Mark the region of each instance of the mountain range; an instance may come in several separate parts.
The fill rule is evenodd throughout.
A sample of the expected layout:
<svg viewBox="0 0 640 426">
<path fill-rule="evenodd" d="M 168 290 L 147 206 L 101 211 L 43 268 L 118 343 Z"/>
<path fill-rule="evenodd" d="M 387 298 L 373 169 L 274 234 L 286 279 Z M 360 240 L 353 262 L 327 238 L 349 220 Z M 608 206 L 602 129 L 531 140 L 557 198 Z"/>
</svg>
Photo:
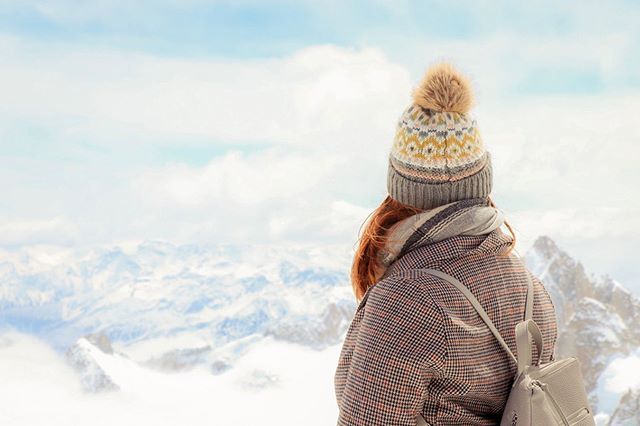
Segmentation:
<svg viewBox="0 0 640 426">
<path fill-rule="evenodd" d="M 35 247 L 0 254 L 0 326 L 40 337 L 57 349 L 77 371 L 83 385 L 88 392 L 118 392 L 121 386 L 109 370 L 109 364 L 177 373 L 204 367 L 211 375 L 220 375 L 233 369 L 241 357 L 266 339 L 296 344 L 319 351 L 342 343 L 356 306 L 347 273 L 352 255 L 344 246 L 176 245 L 162 241 L 145 241 L 92 249 L 85 253 L 73 251 Z M 556 349 L 558 357 L 577 356 L 581 363 L 590 400 L 602 425 L 640 424 L 640 380 L 631 380 L 626 388 L 611 390 L 609 384 L 618 367 L 640 355 L 640 311 L 640 301 L 620 283 L 606 275 L 599 277 L 587 272 L 581 263 L 564 252 L 548 236 L 540 236 L 523 257 L 528 268 L 544 283 L 552 298 L 558 317 L 559 335 Z M 263 374 L 253 378 L 263 388 L 278 380 Z"/>
</svg>

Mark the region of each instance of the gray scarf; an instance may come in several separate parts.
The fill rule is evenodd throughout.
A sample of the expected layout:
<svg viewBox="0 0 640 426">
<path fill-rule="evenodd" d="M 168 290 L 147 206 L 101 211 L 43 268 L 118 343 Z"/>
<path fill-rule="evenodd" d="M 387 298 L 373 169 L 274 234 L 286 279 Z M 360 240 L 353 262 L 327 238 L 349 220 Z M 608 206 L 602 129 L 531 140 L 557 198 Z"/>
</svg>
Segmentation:
<svg viewBox="0 0 640 426">
<path fill-rule="evenodd" d="M 479 235 L 486 234 L 500 227 L 504 222 L 504 216 L 502 211 L 494 207 L 490 206 L 487 198 L 476 198 L 457 201 L 415 214 L 396 223 L 388 231 L 388 242 L 385 248 L 379 252 L 380 263 L 386 268 L 404 253 L 418 246 L 436 242 L 457 235 Z"/>
</svg>

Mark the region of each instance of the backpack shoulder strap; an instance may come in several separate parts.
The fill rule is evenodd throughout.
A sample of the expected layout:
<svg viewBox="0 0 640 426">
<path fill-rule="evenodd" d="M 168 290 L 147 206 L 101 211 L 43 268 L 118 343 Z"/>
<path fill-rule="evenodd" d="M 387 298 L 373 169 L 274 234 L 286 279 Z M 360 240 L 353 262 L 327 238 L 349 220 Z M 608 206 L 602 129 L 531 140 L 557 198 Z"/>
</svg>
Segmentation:
<svg viewBox="0 0 640 426">
<path fill-rule="evenodd" d="M 518 360 L 512 352 L 479 302 L 466 286 L 454 277 L 439 270 L 423 268 L 416 271 L 422 271 L 431 275 L 437 276 L 447 281 L 456 287 L 470 302 L 494 335 L 500 344 L 513 360 L 518 365 Z M 526 302 L 529 309 L 528 314 L 530 316 L 531 312 L 529 301 L 529 297 Z M 528 293 L 532 293 L 530 284 L 528 291 Z"/>
<path fill-rule="evenodd" d="M 528 320 L 532 318 L 533 302 L 534 294 L 533 281 L 531 276 L 529 272 L 525 269 L 525 273 L 527 274 L 528 284 L 527 296 L 525 308 L 525 316 L 524 321 Z"/>
</svg>

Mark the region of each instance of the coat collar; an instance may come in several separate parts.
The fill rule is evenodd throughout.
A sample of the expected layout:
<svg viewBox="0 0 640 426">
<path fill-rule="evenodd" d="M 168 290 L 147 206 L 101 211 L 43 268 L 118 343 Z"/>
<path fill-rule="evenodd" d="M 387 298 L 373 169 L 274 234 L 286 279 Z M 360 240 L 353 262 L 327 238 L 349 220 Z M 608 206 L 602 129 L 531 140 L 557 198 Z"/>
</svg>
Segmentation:
<svg viewBox="0 0 640 426">
<path fill-rule="evenodd" d="M 388 266 L 382 277 L 383 278 L 403 270 L 423 268 L 437 268 L 443 264 L 464 257 L 471 259 L 477 256 L 496 255 L 507 251 L 513 242 L 513 237 L 509 234 L 504 233 L 499 227 L 485 234 L 475 235 L 455 235 L 445 239 L 434 242 L 424 236 L 427 227 L 432 227 L 448 217 L 448 214 L 442 214 L 438 219 L 429 224 L 422 226 L 411 235 L 403 246 L 399 256 Z"/>
</svg>

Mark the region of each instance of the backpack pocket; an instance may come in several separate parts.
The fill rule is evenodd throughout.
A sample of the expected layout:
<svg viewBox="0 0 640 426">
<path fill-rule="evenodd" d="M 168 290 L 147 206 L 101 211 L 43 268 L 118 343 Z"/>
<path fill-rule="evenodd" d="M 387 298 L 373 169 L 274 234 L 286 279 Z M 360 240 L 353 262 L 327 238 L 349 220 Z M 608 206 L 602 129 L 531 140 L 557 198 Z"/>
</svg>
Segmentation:
<svg viewBox="0 0 640 426">
<path fill-rule="evenodd" d="M 588 408 L 584 407 L 585 408 L 580 409 L 568 416 L 567 415 L 567 420 L 571 426 L 587 426 L 593 424 L 593 418 Z"/>
</svg>

